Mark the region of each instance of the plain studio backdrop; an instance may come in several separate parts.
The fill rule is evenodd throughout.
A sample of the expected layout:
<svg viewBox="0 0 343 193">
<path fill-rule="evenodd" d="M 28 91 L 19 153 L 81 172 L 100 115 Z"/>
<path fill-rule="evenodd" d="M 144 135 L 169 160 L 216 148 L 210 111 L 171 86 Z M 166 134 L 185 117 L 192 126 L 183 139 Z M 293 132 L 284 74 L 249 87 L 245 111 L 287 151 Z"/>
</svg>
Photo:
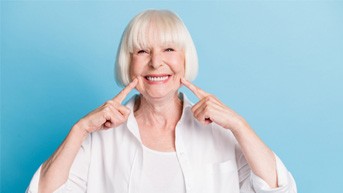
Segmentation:
<svg viewBox="0 0 343 193">
<path fill-rule="evenodd" d="M 173 2 L 143 1 L 123 2 L 105 1 L 107 2 L 27 1 L 1 1 L 1 193 L 24 192 L 37 168 L 52 154 L 67 134 L 72 125 L 83 116 L 117 94 L 122 89 L 115 84 L 113 73 L 115 57 L 122 32 L 131 18 L 138 13 L 148 8 L 169 9 L 176 12 L 184 21 L 191 33 L 198 51 L 200 67 L 199 75 L 194 83 L 204 90 L 215 95 L 234 110 L 243 115 L 263 140 L 278 154 L 295 177 L 298 187 L 299 193 L 330 193 L 341 192 L 343 164 L 343 113 L 343 1 L 271 1 L 187 2 L 179 1 Z M 183 88 L 193 102 L 197 102 L 196 97 L 189 91 Z"/>
</svg>

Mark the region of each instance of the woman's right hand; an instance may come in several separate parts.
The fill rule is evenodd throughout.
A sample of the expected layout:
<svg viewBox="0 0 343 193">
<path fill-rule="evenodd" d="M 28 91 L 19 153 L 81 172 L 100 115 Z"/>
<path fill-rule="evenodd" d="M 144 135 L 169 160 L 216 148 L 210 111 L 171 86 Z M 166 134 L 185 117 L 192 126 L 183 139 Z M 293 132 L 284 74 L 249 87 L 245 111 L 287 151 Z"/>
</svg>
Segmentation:
<svg viewBox="0 0 343 193">
<path fill-rule="evenodd" d="M 136 87 L 138 80 L 135 79 L 129 84 L 116 96 L 78 121 L 70 131 L 67 137 L 51 157 L 42 165 L 39 182 L 39 192 L 54 192 L 59 187 L 67 181 L 72 164 L 84 140 L 88 135 L 90 133 L 103 129 L 107 129 L 119 126 L 126 121 L 130 113 L 131 110 L 121 104 L 131 90 Z"/>
<path fill-rule="evenodd" d="M 120 125 L 126 121 L 130 113 L 130 109 L 126 107 L 121 104 L 131 90 L 136 87 L 138 81 L 139 80 L 135 79 L 130 83 L 116 96 L 112 99 L 104 103 L 104 104 L 88 114 L 77 122 L 75 126 L 84 131 L 88 133 L 91 133 L 99 130 L 112 128 L 116 127 Z"/>
</svg>

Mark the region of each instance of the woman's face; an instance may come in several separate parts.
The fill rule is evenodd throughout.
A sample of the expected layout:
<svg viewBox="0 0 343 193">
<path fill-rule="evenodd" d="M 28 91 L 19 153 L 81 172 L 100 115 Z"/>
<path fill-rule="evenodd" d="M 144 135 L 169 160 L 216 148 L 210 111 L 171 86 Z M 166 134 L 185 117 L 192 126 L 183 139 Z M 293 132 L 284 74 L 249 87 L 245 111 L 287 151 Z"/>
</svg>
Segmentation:
<svg viewBox="0 0 343 193">
<path fill-rule="evenodd" d="M 139 81 L 136 88 L 144 97 L 152 99 L 162 99 L 166 97 L 174 95 L 180 86 L 180 81 L 181 77 L 184 77 L 185 70 L 184 66 L 185 60 L 184 51 L 173 44 L 163 45 L 155 44 L 150 47 L 142 49 L 135 49 L 131 55 L 130 77 L 133 79 L 137 77 Z"/>
</svg>

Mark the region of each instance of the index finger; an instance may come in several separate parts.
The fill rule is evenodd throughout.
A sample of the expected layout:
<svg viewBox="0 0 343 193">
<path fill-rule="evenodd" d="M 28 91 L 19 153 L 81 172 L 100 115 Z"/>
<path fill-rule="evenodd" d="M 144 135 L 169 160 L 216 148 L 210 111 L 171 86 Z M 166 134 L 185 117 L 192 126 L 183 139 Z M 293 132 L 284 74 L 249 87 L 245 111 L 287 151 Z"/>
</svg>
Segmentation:
<svg viewBox="0 0 343 193">
<path fill-rule="evenodd" d="M 200 99 L 201 99 L 209 95 L 209 94 L 204 91 L 187 80 L 183 78 L 181 78 L 181 80 L 182 84 L 186 86 L 188 88 Z"/>
<path fill-rule="evenodd" d="M 135 79 L 125 87 L 119 94 L 115 96 L 112 100 L 118 102 L 118 103 L 122 103 L 122 102 L 131 91 L 134 87 L 135 88 L 138 82 L 138 81 L 139 80 Z"/>
</svg>

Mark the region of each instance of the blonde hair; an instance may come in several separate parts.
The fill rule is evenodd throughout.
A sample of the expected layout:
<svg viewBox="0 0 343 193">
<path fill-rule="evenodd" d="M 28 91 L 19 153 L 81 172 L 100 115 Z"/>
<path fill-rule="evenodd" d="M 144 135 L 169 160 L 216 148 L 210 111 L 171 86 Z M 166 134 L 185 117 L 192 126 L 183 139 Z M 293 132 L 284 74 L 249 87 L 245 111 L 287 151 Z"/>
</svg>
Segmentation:
<svg viewBox="0 0 343 193">
<path fill-rule="evenodd" d="M 118 50 L 115 71 L 117 84 L 124 86 L 130 82 L 130 70 L 131 54 L 135 48 L 142 49 L 151 46 L 155 42 L 163 44 L 173 43 L 183 49 L 185 56 L 185 78 L 190 81 L 194 80 L 196 78 L 198 70 L 198 59 L 196 49 L 192 39 L 186 27 L 180 18 L 173 12 L 166 10 L 146 10 L 133 18 L 126 28 L 121 39 L 121 42 Z"/>
</svg>

